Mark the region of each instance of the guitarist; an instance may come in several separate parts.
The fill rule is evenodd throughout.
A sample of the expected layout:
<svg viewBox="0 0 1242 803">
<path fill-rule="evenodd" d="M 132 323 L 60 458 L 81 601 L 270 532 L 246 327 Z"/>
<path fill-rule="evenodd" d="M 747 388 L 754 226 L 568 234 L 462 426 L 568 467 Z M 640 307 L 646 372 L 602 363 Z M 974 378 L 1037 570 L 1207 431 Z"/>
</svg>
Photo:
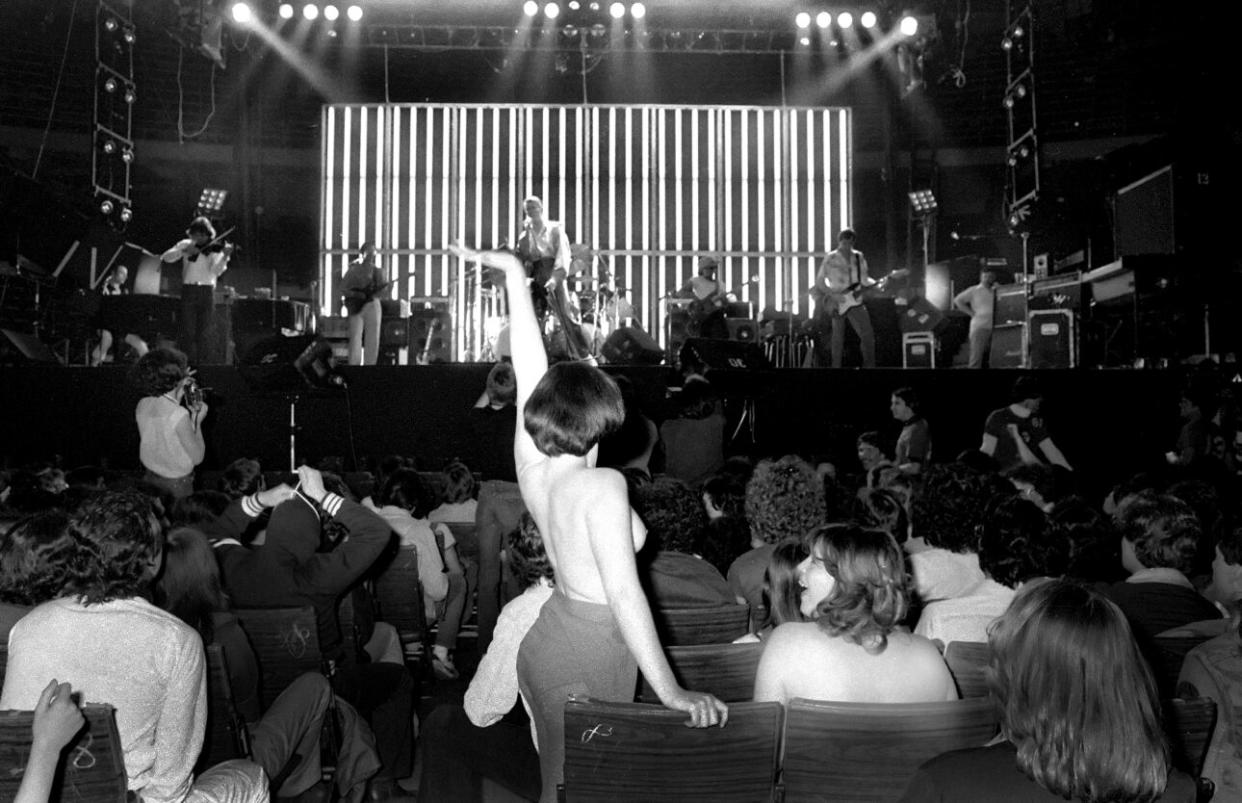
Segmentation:
<svg viewBox="0 0 1242 803">
<path fill-rule="evenodd" d="M 725 307 L 728 301 L 725 289 L 716 277 L 719 264 L 713 256 L 704 256 L 698 262 L 698 275 L 692 277 L 672 296 L 676 298 L 694 299 L 689 306 L 689 332 L 691 336 L 709 338 L 728 339 L 729 335 L 725 317 Z"/>
<path fill-rule="evenodd" d="M 562 223 L 547 218 L 540 198 L 533 195 L 524 200 L 524 213 L 523 230 L 517 244 L 517 255 L 523 262 L 530 281 L 530 291 L 536 314 L 542 330 L 546 331 L 546 318 L 550 312 L 561 334 L 553 336 L 551 350 L 564 352 L 566 358 L 576 360 L 586 359 L 590 356 L 589 345 L 579 325 L 573 320 L 564 283 L 572 258 L 569 238 Z"/>
<path fill-rule="evenodd" d="M 349 365 L 375 365 L 378 357 L 381 321 L 381 305 L 377 295 L 390 284 L 385 278 L 383 271 L 375 265 L 375 247 L 369 243 L 364 243 L 356 260 L 352 262 L 342 281 L 342 291 L 349 321 Z"/>
<path fill-rule="evenodd" d="M 846 228 L 839 231 L 838 248 L 827 255 L 819 268 L 812 294 L 816 299 L 820 317 L 825 310 L 831 325 L 831 365 L 839 369 L 842 365 L 846 322 L 853 327 L 859 338 L 864 368 L 875 368 L 875 338 L 869 314 L 862 302 L 861 293 L 877 283 L 868 276 L 868 265 L 862 253 L 854 248 L 856 237 L 852 229 Z"/>
</svg>

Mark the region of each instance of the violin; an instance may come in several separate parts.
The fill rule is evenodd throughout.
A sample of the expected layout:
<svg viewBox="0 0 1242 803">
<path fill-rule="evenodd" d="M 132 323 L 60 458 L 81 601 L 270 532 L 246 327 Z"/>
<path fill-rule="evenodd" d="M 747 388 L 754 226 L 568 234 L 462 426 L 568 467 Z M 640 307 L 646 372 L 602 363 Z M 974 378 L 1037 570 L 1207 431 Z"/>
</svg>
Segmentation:
<svg viewBox="0 0 1242 803">
<path fill-rule="evenodd" d="M 200 247 L 191 245 L 191 247 L 185 251 L 186 258 L 190 261 L 194 261 L 201 254 L 225 253 L 230 256 L 235 249 L 235 245 L 225 239 L 230 234 L 237 228 L 235 226 L 230 228 L 209 242 Z"/>
</svg>

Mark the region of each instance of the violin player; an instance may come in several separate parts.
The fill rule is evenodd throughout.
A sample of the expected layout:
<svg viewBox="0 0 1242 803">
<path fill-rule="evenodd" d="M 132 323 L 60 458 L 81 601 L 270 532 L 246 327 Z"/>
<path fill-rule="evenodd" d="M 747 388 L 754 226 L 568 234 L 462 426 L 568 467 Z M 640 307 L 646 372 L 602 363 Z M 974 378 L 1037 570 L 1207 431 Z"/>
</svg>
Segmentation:
<svg viewBox="0 0 1242 803">
<path fill-rule="evenodd" d="M 232 244 L 219 242 L 214 227 L 208 218 L 201 216 L 191 222 L 186 231 L 187 237 L 162 254 L 161 260 L 166 263 L 182 262 L 182 289 L 181 294 L 180 343 L 191 364 L 199 364 L 208 353 L 210 337 L 214 328 L 214 290 L 218 279 L 227 269 L 233 250 Z"/>
</svg>

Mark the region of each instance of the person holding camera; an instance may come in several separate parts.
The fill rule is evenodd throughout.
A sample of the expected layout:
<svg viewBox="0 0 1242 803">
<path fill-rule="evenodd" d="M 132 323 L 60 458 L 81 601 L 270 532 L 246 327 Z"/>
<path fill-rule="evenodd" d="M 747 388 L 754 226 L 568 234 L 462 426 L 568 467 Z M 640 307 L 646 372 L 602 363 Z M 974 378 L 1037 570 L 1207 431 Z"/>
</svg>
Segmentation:
<svg viewBox="0 0 1242 803">
<path fill-rule="evenodd" d="M 201 424 L 208 411 L 201 389 L 195 383 L 193 370 L 189 369 L 186 356 L 177 350 L 161 348 L 150 351 L 140 359 L 133 369 L 131 379 L 145 396 L 138 402 L 135 415 L 140 437 L 140 459 L 146 470 L 146 480 L 180 498 L 193 493 L 194 468 L 204 459 L 205 447 Z"/>
</svg>

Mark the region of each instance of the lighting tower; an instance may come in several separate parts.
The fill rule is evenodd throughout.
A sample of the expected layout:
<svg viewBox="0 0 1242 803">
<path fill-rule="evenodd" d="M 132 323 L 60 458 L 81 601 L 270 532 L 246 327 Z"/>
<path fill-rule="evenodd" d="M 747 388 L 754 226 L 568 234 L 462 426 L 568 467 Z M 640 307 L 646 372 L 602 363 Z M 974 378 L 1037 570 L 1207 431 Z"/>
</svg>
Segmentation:
<svg viewBox="0 0 1242 803">
<path fill-rule="evenodd" d="M 92 167 L 92 185 L 98 209 L 110 225 L 121 230 L 130 222 L 133 213 L 130 195 L 130 174 L 135 155 L 132 133 L 132 110 L 138 96 L 133 71 L 133 50 L 136 43 L 136 34 L 129 5 L 121 11 L 100 0 L 97 9 L 95 32 L 96 59 Z"/>
<path fill-rule="evenodd" d="M 1040 192 L 1040 160 L 1037 126 L 1033 40 L 1034 27 L 1031 0 L 1007 0 L 1007 28 L 1000 44 L 1006 55 L 1008 81 L 1003 101 L 1008 123 L 1006 217 L 1010 233 L 1024 235 L 1023 272 L 1027 271 L 1025 226 Z"/>
</svg>

